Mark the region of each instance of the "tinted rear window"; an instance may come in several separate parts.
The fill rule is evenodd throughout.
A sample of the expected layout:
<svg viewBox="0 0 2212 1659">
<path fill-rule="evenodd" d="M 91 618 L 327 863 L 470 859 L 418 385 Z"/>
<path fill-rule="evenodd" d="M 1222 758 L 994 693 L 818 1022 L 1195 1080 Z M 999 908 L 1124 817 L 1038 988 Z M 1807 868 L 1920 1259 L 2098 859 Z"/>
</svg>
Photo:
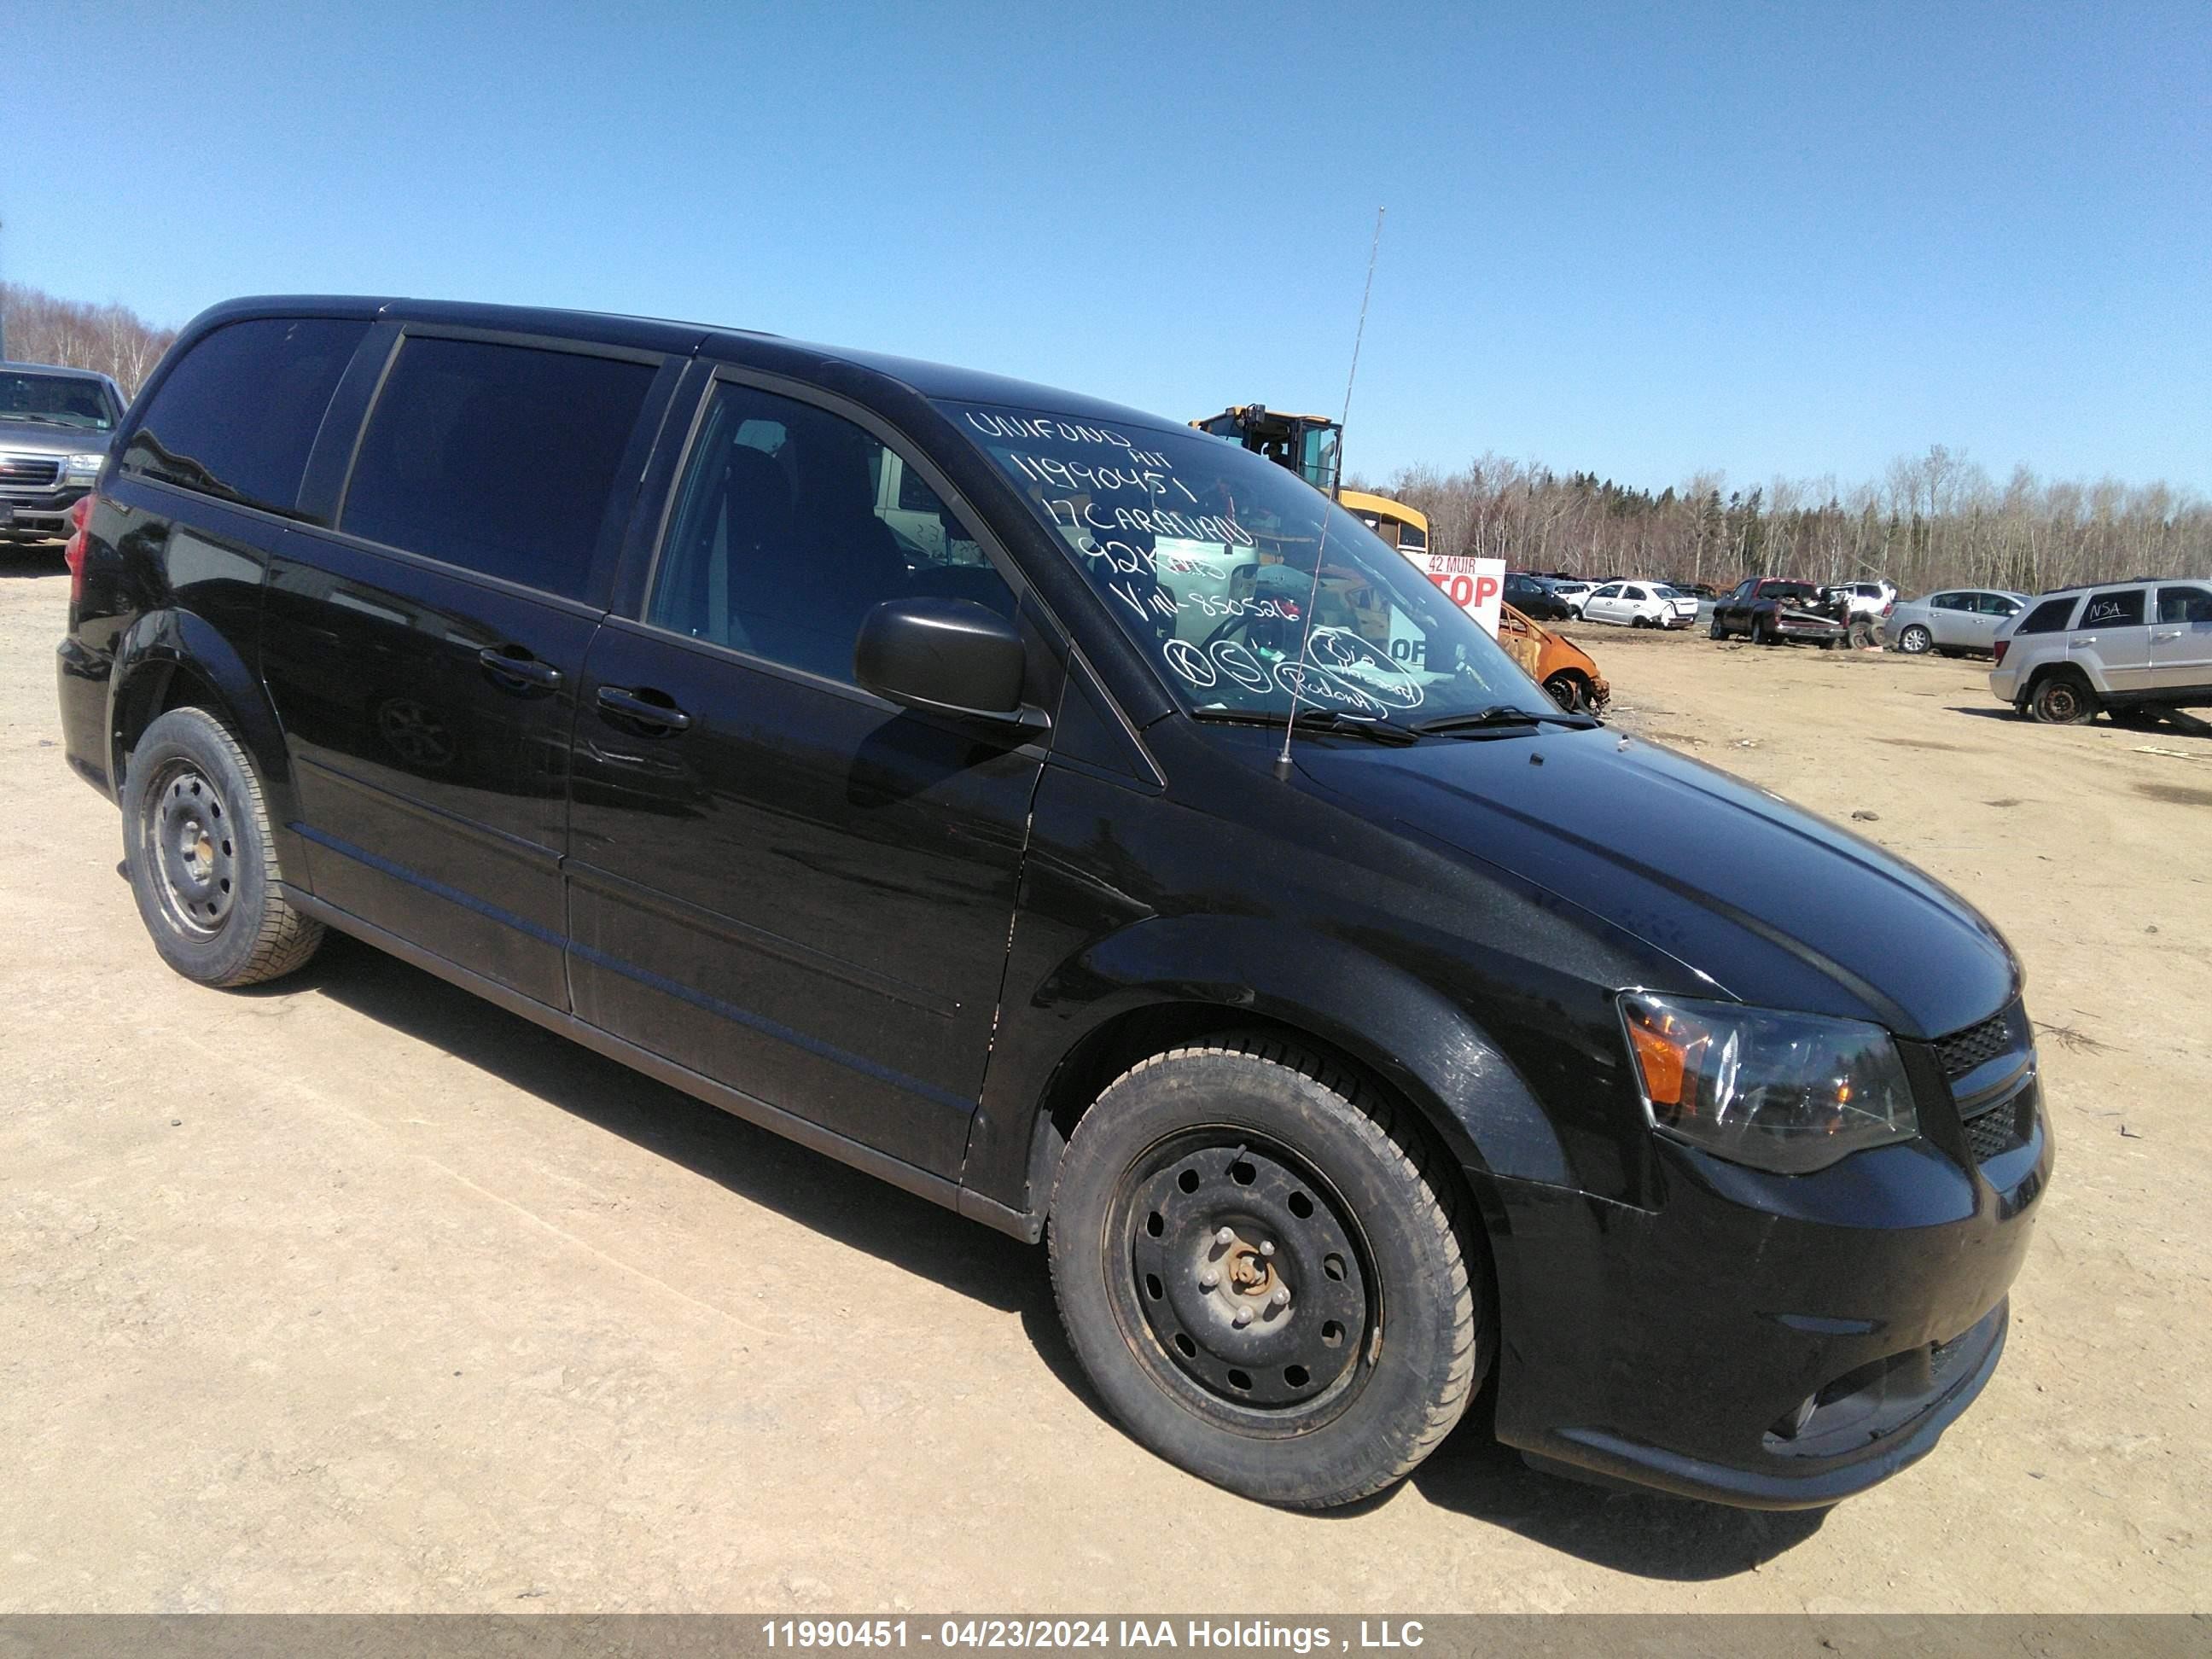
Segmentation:
<svg viewBox="0 0 2212 1659">
<path fill-rule="evenodd" d="M 416 336 L 405 340 L 373 410 L 342 509 L 340 529 L 374 541 L 569 597 L 581 595 L 594 551 L 611 526 L 616 477 L 655 370 L 643 363 L 556 350 Z"/>
<path fill-rule="evenodd" d="M 204 337 L 165 375 L 128 443 L 121 464 L 123 470 L 217 497 L 282 513 L 292 513 L 309 453 L 334 389 L 369 325 L 364 321 L 313 319 L 269 319 L 230 324 Z"/>
<path fill-rule="evenodd" d="M 2015 630 L 2015 635 L 2064 631 L 2078 601 L 2073 595 L 2063 598 L 2045 600 L 2037 605 Z"/>
</svg>

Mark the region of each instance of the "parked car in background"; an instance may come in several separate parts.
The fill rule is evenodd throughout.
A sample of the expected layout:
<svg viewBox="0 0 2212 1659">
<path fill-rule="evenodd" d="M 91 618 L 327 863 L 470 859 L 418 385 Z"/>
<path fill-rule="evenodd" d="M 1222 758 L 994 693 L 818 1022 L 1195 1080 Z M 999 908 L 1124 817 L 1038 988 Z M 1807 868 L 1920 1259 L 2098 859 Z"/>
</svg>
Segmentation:
<svg viewBox="0 0 2212 1659">
<path fill-rule="evenodd" d="M 1878 619 L 1887 615 L 1897 601 L 1899 591 L 1894 584 L 1884 579 L 1872 581 L 1857 581 L 1832 585 L 1826 592 L 1831 598 L 1840 599 L 1850 617 Z"/>
<path fill-rule="evenodd" d="M 1578 578 L 1546 578 L 1546 582 L 1550 592 L 1565 607 L 1569 617 L 1580 617 L 1583 602 L 1595 584 Z"/>
<path fill-rule="evenodd" d="M 1697 601 L 1686 596 L 1676 596 L 1662 585 L 1642 580 L 1611 582 L 1591 591 L 1582 601 L 1581 616 L 1586 621 L 1647 629 L 1687 628 L 1696 620 Z"/>
<path fill-rule="evenodd" d="M 58 539 L 69 534 L 68 511 L 92 488 L 105 458 L 109 441 L 124 412 L 125 401 L 113 380 L 94 371 L 47 365 L 0 362 L 0 544 Z"/>
<path fill-rule="evenodd" d="M 2047 723 L 2079 723 L 2106 709 L 2119 719 L 2160 718 L 2167 710 L 2212 707 L 2212 578 L 2134 581 L 2059 591 L 2027 599 L 1993 641 L 1992 694 L 2023 714 Z"/>
<path fill-rule="evenodd" d="M 2010 590 L 1948 589 L 1897 605 L 1886 619 L 1884 631 L 1887 642 L 1906 654 L 1990 653 L 2006 623 L 2019 615 L 2030 599 Z"/>
<path fill-rule="evenodd" d="M 2052 1146 L 2018 961 L 1986 918 L 1902 860 L 1708 766 L 1563 709 L 1407 559 L 1286 468 L 1169 419 L 996 375 L 691 324 L 491 306 L 308 296 L 233 302 L 188 325 L 133 406 L 76 526 L 58 686 L 67 763 L 119 806 L 127 878 L 155 951 L 187 979 L 227 988 L 278 979 L 339 929 L 622 1063 L 1032 1244 L 1043 1244 L 1072 1350 L 1112 1418 L 1175 1465 L 1256 1500 L 1311 1509 L 1358 1501 L 1406 1476 L 1484 1395 L 1484 1427 L 1538 1458 L 1681 1493 L 1765 1508 L 1827 1506 L 1925 1455 L 1996 1369 Z M 1253 588 L 1162 592 L 1151 555 L 1163 526 L 1256 552 Z M 1040 1455 L 1037 1426 L 1000 1413 L 984 1428 L 1000 1462 Z M 380 683 L 411 704 L 387 720 L 359 700 Z"/>
<path fill-rule="evenodd" d="M 1845 608 L 1841 600 L 1826 598 L 1818 585 L 1800 580 L 1771 577 L 1751 577 L 1712 607 L 1709 637 L 1722 641 L 1741 633 L 1755 643 L 1778 644 L 1792 641 L 1815 642 L 1828 649 L 1844 644 L 1848 637 Z"/>
<path fill-rule="evenodd" d="M 1570 614 L 1568 605 L 1556 595 L 1548 583 L 1543 579 L 1522 573 L 1511 573 L 1505 578 L 1504 600 L 1528 617 L 1539 621 L 1565 619 Z"/>
</svg>

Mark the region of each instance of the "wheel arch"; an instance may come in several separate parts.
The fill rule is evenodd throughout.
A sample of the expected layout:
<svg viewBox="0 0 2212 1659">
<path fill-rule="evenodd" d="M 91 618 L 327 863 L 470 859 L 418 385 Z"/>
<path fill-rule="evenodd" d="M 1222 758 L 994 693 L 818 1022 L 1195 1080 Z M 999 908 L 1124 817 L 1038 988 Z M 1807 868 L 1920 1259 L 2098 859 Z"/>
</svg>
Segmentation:
<svg viewBox="0 0 2212 1659">
<path fill-rule="evenodd" d="M 1410 1110 L 1448 1156 L 1487 1234 L 1505 1224 L 1492 1175 L 1571 1185 L 1565 1153 L 1534 1095 L 1504 1054 L 1468 1013 L 1403 969 L 1340 942 L 1249 918 L 1158 918 L 1122 931 L 1071 963 L 1037 994 L 1048 1007 L 1065 988 L 1114 988 L 1085 999 L 1074 1029 L 1016 1099 L 986 1097 L 967 1175 L 981 1187 L 989 1164 L 1002 1173 L 975 1213 L 1033 1236 L 1042 1228 L 1066 1139 L 1109 1083 L 1143 1059 L 1207 1036 L 1236 1032 L 1273 1037 L 1315 1053 Z M 996 1158 L 977 1154 L 995 1140 Z"/>
<path fill-rule="evenodd" d="M 121 799 L 131 753 L 153 720 L 179 707 L 204 707 L 232 732 L 254 764 L 274 829 L 281 839 L 289 839 L 286 827 L 296 817 L 290 768 L 281 724 L 261 683 L 229 639 L 210 621 L 188 610 L 174 609 L 145 613 L 136 621 L 117 647 L 109 699 L 111 775 Z"/>
</svg>

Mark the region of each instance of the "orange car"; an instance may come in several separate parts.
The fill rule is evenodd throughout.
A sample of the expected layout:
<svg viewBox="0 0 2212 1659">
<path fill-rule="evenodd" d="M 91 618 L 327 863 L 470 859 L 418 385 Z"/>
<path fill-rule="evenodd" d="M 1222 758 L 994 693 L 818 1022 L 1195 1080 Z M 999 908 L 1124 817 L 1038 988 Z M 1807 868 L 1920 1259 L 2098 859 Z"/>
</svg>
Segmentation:
<svg viewBox="0 0 2212 1659">
<path fill-rule="evenodd" d="M 1542 627 L 1509 604 L 1501 605 L 1498 641 L 1531 678 L 1536 679 L 1561 707 L 1571 712 L 1600 713 L 1609 700 L 1609 688 L 1592 659 L 1575 644 Z"/>
</svg>

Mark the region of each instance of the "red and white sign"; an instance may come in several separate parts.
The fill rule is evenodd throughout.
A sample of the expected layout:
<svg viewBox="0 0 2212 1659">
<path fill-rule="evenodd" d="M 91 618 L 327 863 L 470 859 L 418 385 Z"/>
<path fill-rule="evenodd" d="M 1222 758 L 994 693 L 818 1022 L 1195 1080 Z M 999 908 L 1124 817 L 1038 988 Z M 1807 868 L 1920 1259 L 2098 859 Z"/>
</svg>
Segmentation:
<svg viewBox="0 0 2212 1659">
<path fill-rule="evenodd" d="M 1431 553 L 1425 556 L 1425 568 L 1430 580 L 1493 636 L 1498 635 L 1506 563 L 1502 558 L 1449 556 Z"/>
</svg>

